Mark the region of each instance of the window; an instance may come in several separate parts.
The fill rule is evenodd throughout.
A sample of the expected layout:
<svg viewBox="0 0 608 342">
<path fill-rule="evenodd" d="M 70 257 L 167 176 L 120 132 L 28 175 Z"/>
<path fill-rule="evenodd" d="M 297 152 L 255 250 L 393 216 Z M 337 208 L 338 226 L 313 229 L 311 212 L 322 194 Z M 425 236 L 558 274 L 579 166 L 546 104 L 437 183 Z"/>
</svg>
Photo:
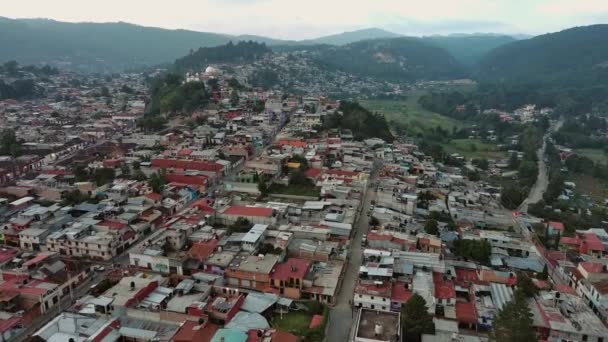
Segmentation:
<svg viewBox="0 0 608 342">
<path fill-rule="evenodd" d="M 385 302 L 386 302 L 386 298 L 382 298 L 382 301 Z"/>
<path fill-rule="evenodd" d="M 587 335 L 583 335 L 582 337 L 582 341 L 587 341 L 588 340 L 588 336 Z"/>
<path fill-rule="evenodd" d="M 371 296 L 371 300 L 374 300 L 374 296 Z"/>
</svg>

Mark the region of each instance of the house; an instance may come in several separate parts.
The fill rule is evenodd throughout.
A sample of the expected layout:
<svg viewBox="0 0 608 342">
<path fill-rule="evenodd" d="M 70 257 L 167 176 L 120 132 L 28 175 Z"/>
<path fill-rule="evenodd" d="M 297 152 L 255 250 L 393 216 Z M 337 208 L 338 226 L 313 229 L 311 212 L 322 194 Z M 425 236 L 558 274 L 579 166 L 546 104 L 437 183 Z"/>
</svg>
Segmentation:
<svg viewBox="0 0 608 342">
<path fill-rule="evenodd" d="M 392 283 L 389 281 L 379 281 L 359 280 L 356 286 L 355 286 L 353 302 L 355 307 L 383 311 L 391 311 Z"/>
<path fill-rule="evenodd" d="M 289 258 L 286 262 L 278 263 L 272 271 L 271 274 L 271 284 L 274 288 L 278 288 L 280 295 L 293 299 L 300 299 L 302 295 L 301 291 L 302 291 L 305 279 L 311 265 L 311 262 L 307 260 L 295 258 Z"/>
<path fill-rule="evenodd" d="M 227 284 L 236 287 L 241 287 L 260 291 L 269 290 L 271 286 L 271 273 L 279 259 L 277 255 L 267 254 L 263 256 L 248 256 L 245 260 L 241 261 L 239 265 L 231 266 L 226 270 L 225 275 Z"/>
</svg>

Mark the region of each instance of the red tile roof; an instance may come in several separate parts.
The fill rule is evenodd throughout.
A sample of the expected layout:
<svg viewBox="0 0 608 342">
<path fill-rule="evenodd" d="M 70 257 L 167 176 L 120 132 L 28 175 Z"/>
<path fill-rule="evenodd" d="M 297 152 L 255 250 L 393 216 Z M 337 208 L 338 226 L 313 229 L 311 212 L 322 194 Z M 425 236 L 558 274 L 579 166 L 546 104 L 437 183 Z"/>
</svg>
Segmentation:
<svg viewBox="0 0 608 342">
<path fill-rule="evenodd" d="M 203 328 L 196 321 L 186 320 L 182 325 L 174 336 L 172 341 L 179 342 L 200 342 L 210 341 L 211 339 L 219 328 L 217 325 L 210 323 L 205 324 Z"/>
<path fill-rule="evenodd" d="M 277 144 L 284 146 L 286 145 L 294 147 L 305 148 L 307 145 L 307 143 L 303 141 L 299 140 L 289 139 L 284 139 L 277 141 Z"/>
<path fill-rule="evenodd" d="M 185 148 L 180 150 L 179 149 L 178 154 L 180 156 L 189 156 L 193 151 L 191 149 Z"/>
<path fill-rule="evenodd" d="M 316 179 L 322 172 L 322 170 L 320 169 L 313 168 L 309 168 L 304 173 L 306 177 Z"/>
<path fill-rule="evenodd" d="M 177 183 L 189 185 L 194 186 L 202 186 L 207 185 L 208 177 L 203 175 L 190 175 L 174 173 L 169 173 L 165 175 L 165 180 L 170 183 Z"/>
<path fill-rule="evenodd" d="M 18 317 L 14 316 L 5 320 L 0 320 L 0 332 L 3 333 L 8 331 L 16 327 L 20 324 L 21 324 L 21 317 Z"/>
<path fill-rule="evenodd" d="M 440 299 L 446 299 L 455 298 L 456 294 L 454 285 L 453 281 L 449 280 L 444 280 L 442 273 L 433 272 L 433 280 L 435 288 L 435 298 Z"/>
<path fill-rule="evenodd" d="M 554 285 L 554 289 L 558 292 L 562 293 L 575 295 L 576 293 L 576 291 L 574 289 L 569 286 L 558 283 L 557 283 L 555 284 Z"/>
<path fill-rule="evenodd" d="M 298 279 L 304 279 L 304 278 L 310 267 L 310 261 L 302 259 L 296 258 L 289 258 L 286 262 L 280 263 L 276 265 L 271 276 L 272 279 L 287 281 L 291 278 Z"/>
<path fill-rule="evenodd" d="M 464 302 L 456 301 L 456 315 L 458 322 L 469 323 L 477 323 L 477 317 L 475 307 L 472 302 Z"/>
<path fill-rule="evenodd" d="M 592 262 L 582 262 L 578 264 L 589 273 L 603 273 L 604 271 L 604 265 L 600 263 Z"/>
<path fill-rule="evenodd" d="M 107 220 L 105 220 L 101 222 L 96 225 L 107 227 L 112 230 L 119 230 L 124 228 L 127 227 L 127 224 L 119 222 Z"/>
<path fill-rule="evenodd" d="M 456 278 L 457 282 L 462 282 L 460 283 L 467 282 L 477 283 L 479 282 L 479 278 L 476 271 L 472 269 L 456 268 Z"/>
<path fill-rule="evenodd" d="M 200 261 L 204 261 L 214 252 L 220 242 L 216 239 L 212 239 L 204 242 L 194 242 L 188 253 L 189 256 Z"/>
<path fill-rule="evenodd" d="M 564 224 L 560 222 L 554 221 L 550 221 L 546 224 L 554 229 L 559 231 L 563 231 L 564 229 Z"/>
<path fill-rule="evenodd" d="M 156 202 L 161 200 L 162 198 L 162 196 L 160 194 L 152 192 L 152 193 L 147 194 L 144 196 Z"/>
<path fill-rule="evenodd" d="M 171 169 L 170 168 L 186 170 L 192 170 L 212 172 L 221 172 L 223 168 L 223 165 L 214 162 L 194 161 L 187 160 L 169 159 L 153 159 L 151 162 L 151 167 Z"/>
<path fill-rule="evenodd" d="M 560 244 L 572 245 L 577 246 L 580 244 L 580 239 L 579 241 L 578 237 L 561 237 L 560 240 Z"/>
<path fill-rule="evenodd" d="M 236 216 L 249 217 L 271 217 L 273 213 L 272 208 L 253 207 L 241 206 L 231 206 L 225 210 L 224 210 L 223 214 L 226 215 Z"/>
<path fill-rule="evenodd" d="M 604 245 L 594 233 L 585 233 L 584 235 L 584 239 L 583 244 L 585 244 L 586 245 L 588 250 L 597 251 L 604 251 L 605 249 Z"/>
<path fill-rule="evenodd" d="M 401 282 L 397 282 L 393 285 L 391 295 L 391 301 L 402 303 L 403 303 L 407 302 L 412 295 L 412 291 L 407 288 L 406 289 L 405 283 Z"/>
<path fill-rule="evenodd" d="M 333 169 L 328 169 L 330 170 L 325 170 L 324 173 L 329 175 L 343 177 L 347 177 L 352 178 L 357 176 L 360 174 L 357 172 L 355 172 L 343 170 Z"/>
</svg>

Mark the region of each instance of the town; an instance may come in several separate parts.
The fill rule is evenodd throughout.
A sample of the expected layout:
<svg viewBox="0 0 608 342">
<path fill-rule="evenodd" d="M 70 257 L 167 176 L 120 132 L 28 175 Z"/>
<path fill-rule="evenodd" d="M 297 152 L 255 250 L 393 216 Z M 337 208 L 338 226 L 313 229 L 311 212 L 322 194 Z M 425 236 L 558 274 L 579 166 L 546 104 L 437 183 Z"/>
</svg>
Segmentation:
<svg viewBox="0 0 608 342">
<path fill-rule="evenodd" d="M 0 342 L 563 342 L 608 342 L 608 92 L 605 55 L 593 52 L 605 43 L 607 27 L 587 26 L 529 38 L 489 34 L 409 37 L 374 28 L 300 41 L 146 27 L 123 23 L 66 23 L 50 20 L 0 18 L 0 32 L 15 22 L 6 51 L 0 51 Z M 588 50 L 590 57 L 569 57 Z M 37 34 L 21 35 L 24 26 Z"/>
</svg>

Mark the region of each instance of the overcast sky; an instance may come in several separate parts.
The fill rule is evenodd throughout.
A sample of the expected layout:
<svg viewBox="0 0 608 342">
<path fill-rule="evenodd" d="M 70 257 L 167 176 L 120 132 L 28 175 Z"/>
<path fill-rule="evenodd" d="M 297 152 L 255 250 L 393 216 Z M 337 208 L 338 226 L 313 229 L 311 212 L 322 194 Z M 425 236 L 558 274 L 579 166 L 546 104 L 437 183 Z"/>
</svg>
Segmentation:
<svg viewBox="0 0 608 342">
<path fill-rule="evenodd" d="M 485 32 L 537 34 L 556 31 L 574 26 L 608 22 L 608 0 L 169 0 L 19 0 L 15 1 L 1 0 L 0 16 L 16 18 L 48 18 L 64 21 L 77 22 L 81 21 L 108 22 L 122 21 L 149 26 L 238 34 L 254 34 L 286 39 L 305 39 L 362 28 L 377 27 L 408 35 L 420 35 Z"/>
</svg>

